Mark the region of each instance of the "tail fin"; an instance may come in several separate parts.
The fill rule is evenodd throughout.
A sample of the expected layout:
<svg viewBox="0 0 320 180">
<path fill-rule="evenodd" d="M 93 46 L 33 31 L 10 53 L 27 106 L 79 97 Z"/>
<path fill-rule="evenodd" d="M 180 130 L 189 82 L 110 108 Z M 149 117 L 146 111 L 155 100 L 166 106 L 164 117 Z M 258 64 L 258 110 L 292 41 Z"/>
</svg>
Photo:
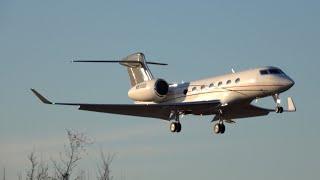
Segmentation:
<svg viewBox="0 0 320 180">
<path fill-rule="evenodd" d="M 129 55 L 121 60 L 74 60 L 70 62 L 77 62 L 96 63 L 119 63 L 122 65 L 127 67 L 128 72 L 132 86 L 134 86 L 139 83 L 150 80 L 154 79 L 153 75 L 152 74 L 147 65 L 147 64 L 158 65 L 167 65 L 169 64 L 163 63 L 146 61 L 145 58 L 144 54 L 140 52 Z"/>
<path fill-rule="evenodd" d="M 127 69 L 129 76 L 132 87 L 139 83 L 150 80 L 154 79 L 154 78 L 146 62 L 145 57 L 143 53 L 138 52 L 130 55 L 122 59 L 123 60 L 119 63 L 122 65 L 127 67 Z M 137 62 L 138 63 L 133 63 L 133 62 Z"/>
</svg>

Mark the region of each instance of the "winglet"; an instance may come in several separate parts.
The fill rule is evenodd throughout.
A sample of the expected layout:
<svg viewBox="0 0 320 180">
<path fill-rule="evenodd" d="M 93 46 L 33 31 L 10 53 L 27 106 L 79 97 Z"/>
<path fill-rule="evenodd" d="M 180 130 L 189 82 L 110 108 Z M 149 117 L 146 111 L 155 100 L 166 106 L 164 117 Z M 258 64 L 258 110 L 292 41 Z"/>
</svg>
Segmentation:
<svg viewBox="0 0 320 180">
<path fill-rule="evenodd" d="M 39 93 L 34 89 L 31 89 L 31 90 L 37 97 L 37 98 L 41 100 L 41 102 L 45 103 L 46 104 L 55 104 L 53 103 L 47 99 Z"/>
<path fill-rule="evenodd" d="M 295 112 L 296 110 L 296 108 L 292 98 L 290 97 L 288 97 L 287 102 L 288 100 L 287 104 L 288 102 L 288 112 Z"/>
</svg>

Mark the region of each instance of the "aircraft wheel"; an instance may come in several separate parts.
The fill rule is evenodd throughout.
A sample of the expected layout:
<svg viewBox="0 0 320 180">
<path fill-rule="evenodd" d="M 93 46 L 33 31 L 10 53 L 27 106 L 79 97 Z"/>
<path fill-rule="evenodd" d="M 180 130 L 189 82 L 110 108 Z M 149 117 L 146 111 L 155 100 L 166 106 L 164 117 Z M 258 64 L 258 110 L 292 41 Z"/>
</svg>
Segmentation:
<svg viewBox="0 0 320 180">
<path fill-rule="evenodd" d="M 176 132 L 179 132 L 177 133 L 181 132 L 181 127 L 182 129 L 181 123 L 178 122 L 176 123 L 177 127 Z"/>
<path fill-rule="evenodd" d="M 223 134 L 225 131 L 225 125 L 222 123 L 217 123 L 213 126 L 213 130 L 215 134 Z"/>
<path fill-rule="evenodd" d="M 176 122 L 172 122 L 170 125 L 170 131 L 173 132 L 171 133 L 176 132 L 177 127 Z"/>
<path fill-rule="evenodd" d="M 284 111 L 283 108 L 284 107 L 278 106 L 277 106 L 275 110 L 276 113 L 282 113 Z"/>
<path fill-rule="evenodd" d="M 177 122 L 172 122 L 170 125 L 170 131 L 173 132 L 180 132 L 181 130 L 181 123 Z"/>
<path fill-rule="evenodd" d="M 219 134 L 221 130 L 220 129 L 220 124 L 218 123 L 213 126 L 213 130 L 215 134 Z"/>
<path fill-rule="evenodd" d="M 283 107 L 280 107 L 280 113 L 283 113 L 284 110 Z"/>
<path fill-rule="evenodd" d="M 220 126 L 220 133 L 223 134 L 224 134 L 225 130 L 225 125 L 223 124 L 219 124 Z"/>
</svg>

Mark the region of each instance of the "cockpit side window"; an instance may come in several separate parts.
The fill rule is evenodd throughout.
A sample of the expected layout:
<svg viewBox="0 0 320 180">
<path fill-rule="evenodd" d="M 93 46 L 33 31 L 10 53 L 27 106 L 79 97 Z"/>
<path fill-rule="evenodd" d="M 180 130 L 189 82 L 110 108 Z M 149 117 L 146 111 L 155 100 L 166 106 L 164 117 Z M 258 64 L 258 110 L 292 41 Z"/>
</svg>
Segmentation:
<svg viewBox="0 0 320 180">
<path fill-rule="evenodd" d="M 283 72 L 279 69 L 270 69 L 269 72 L 271 74 L 283 74 Z"/>
<path fill-rule="evenodd" d="M 266 75 L 269 74 L 268 70 L 260 70 L 260 74 L 262 75 Z"/>
<path fill-rule="evenodd" d="M 260 74 L 262 75 L 275 74 L 284 74 L 282 70 L 273 68 L 274 69 L 270 69 L 260 70 Z"/>
</svg>

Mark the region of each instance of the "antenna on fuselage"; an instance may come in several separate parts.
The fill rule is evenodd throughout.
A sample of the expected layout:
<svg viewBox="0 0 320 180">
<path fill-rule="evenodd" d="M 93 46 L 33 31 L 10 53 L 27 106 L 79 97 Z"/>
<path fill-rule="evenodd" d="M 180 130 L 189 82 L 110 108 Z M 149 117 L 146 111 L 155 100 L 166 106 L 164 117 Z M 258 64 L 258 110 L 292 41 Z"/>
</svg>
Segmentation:
<svg viewBox="0 0 320 180">
<path fill-rule="evenodd" d="M 235 73 L 235 70 L 233 68 L 231 69 L 232 73 Z"/>
</svg>

